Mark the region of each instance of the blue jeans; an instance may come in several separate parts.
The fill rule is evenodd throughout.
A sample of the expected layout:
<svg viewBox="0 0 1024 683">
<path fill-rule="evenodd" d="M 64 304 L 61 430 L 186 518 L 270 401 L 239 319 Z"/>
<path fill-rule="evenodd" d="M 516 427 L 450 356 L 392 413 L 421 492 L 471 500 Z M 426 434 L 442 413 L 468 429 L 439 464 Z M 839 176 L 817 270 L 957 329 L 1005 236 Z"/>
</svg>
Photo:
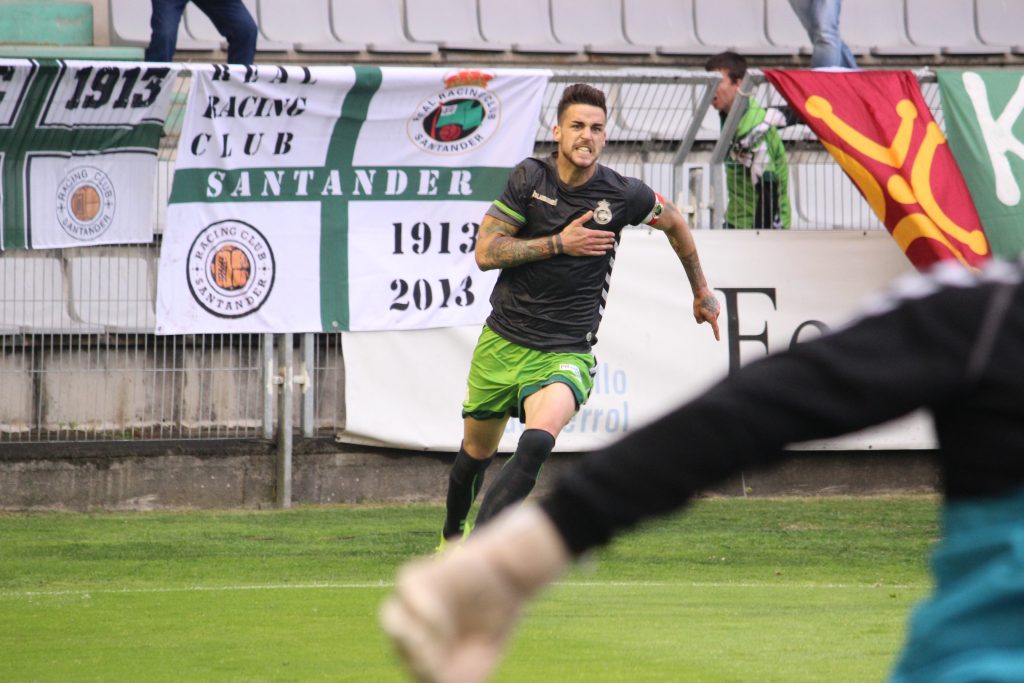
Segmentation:
<svg viewBox="0 0 1024 683">
<path fill-rule="evenodd" d="M 811 68 L 834 66 L 850 68 L 857 68 L 856 60 L 847 45 L 842 41 L 839 31 L 841 0 L 788 0 L 806 30 L 813 44 Z"/>
<path fill-rule="evenodd" d="M 258 29 L 256 23 L 241 0 L 192 0 L 211 20 L 215 27 L 228 41 L 228 63 L 250 65 L 254 62 Z M 151 24 L 152 34 L 150 43 L 145 52 L 145 61 L 168 62 L 173 60 L 181 18 L 188 0 L 151 0 L 152 6 Z"/>
</svg>

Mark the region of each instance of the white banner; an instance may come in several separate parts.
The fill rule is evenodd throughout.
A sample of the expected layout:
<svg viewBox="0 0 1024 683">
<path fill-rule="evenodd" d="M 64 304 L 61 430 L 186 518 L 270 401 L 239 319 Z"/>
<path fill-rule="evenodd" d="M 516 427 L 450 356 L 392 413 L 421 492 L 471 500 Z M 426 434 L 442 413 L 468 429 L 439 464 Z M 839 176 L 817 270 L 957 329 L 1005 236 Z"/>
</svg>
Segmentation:
<svg viewBox="0 0 1024 683">
<path fill-rule="evenodd" d="M 487 300 L 497 274 L 480 272 L 472 255 L 479 223 L 489 203 L 499 195 L 511 168 L 532 152 L 548 71 L 274 66 L 211 67 L 195 75 L 179 147 L 158 278 L 157 333 L 372 330 L 412 329 L 481 323 L 489 312 Z"/>
<path fill-rule="evenodd" d="M 644 230 L 626 230 L 618 253 L 608 304 L 595 350 L 599 365 L 593 395 L 558 439 L 557 450 L 573 452 L 597 448 L 670 410 L 726 375 L 729 369 L 810 338 L 854 314 L 869 294 L 880 292 L 896 277 L 913 270 L 887 232 L 793 232 L 701 231 L 695 234 L 705 272 L 722 305 L 722 341 L 716 343 L 708 325 L 696 326 L 692 314 L 692 298 L 683 269 L 661 233 Z M 347 430 L 340 436 L 347 441 L 412 449 L 455 451 L 462 437 L 460 410 L 470 359 L 480 326 L 412 332 L 353 333 L 344 335 Z M 929 422 L 920 416 L 851 436 L 796 447 L 823 449 L 892 449 L 932 447 L 934 441 Z M 511 420 L 500 449 L 513 451 L 523 425 Z"/>
<path fill-rule="evenodd" d="M 151 242 L 158 144 L 172 98 L 177 66 L 122 62 L 94 62 L 0 59 L 0 155 L 3 159 L 0 247 L 7 248 L 52 248 Z"/>
</svg>

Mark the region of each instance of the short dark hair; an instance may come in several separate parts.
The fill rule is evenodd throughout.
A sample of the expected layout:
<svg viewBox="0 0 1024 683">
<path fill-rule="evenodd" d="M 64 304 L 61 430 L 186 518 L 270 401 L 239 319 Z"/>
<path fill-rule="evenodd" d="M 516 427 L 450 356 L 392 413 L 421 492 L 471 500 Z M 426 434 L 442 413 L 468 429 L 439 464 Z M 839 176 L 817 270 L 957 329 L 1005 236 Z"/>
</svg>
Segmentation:
<svg viewBox="0 0 1024 683">
<path fill-rule="evenodd" d="M 745 75 L 747 68 L 747 60 L 741 55 L 732 51 L 724 51 L 708 58 L 705 64 L 705 70 L 710 71 L 725 70 L 728 74 L 729 78 L 734 82 L 741 80 Z"/>
<path fill-rule="evenodd" d="M 563 92 L 557 108 L 557 119 L 560 123 L 563 114 L 569 106 L 577 104 L 582 104 L 594 106 L 600 108 L 607 117 L 606 96 L 602 90 L 586 84 L 578 83 L 566 87 Z"/>
</svg>

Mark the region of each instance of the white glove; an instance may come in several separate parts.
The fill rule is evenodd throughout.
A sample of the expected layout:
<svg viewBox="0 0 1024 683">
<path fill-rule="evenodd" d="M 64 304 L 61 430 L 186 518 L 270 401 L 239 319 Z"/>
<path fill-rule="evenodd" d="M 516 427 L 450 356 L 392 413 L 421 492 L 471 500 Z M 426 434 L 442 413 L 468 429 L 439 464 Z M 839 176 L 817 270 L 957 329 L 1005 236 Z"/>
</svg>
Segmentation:
<svg viewBox="0 0 1024 683">
<path fill-rule="evenodd" d="M 760 145 L 765 135 L 772 126 L 764 121 L 756 125 L 745 135 L 737 140 L 735 146 L 742 151 L 750 151 Z"/>
<path fill-rule="evenodd" d="M 767 144 L 764 137 L 772 127 L 784 127 L 786 123 L 786 118 L 782 111 L 776 108 L 768 108 L 762 121 L 756 125 L 745 135 L 737 140 L 730 151 L 733 159 L 749 169 L 753 183 L 759 182 L 763 176 L 767 165 Z"/>
<path fill-rule="evenodd" d="M 757 147 L 752 149 L 742 149 L 738 146 L 734 145 L 731 151 L 731 156 L 736 162 L 741 164 L 749 169 L 752 180 L 755 183 L 759 182 L 765 171 L 768 158 L 767 149 L 767 145 L 763 140 Z"/>
<path fill-rule="evenodd" d="M 499 662 L 507 637 L 511 632 L 526 601 L 565 571 L 571 560 L 567 547 L 549 518 L 537 506 L 525 505 L 507 511 L 470 536 L 468 540 L 438 556 L 413 562 L 401 570 L 394 595 L 385 602 L 380 611 L 381 624 L 416 679 L 425 683 L 478 683 L 487 679 Z"/>
</svg>

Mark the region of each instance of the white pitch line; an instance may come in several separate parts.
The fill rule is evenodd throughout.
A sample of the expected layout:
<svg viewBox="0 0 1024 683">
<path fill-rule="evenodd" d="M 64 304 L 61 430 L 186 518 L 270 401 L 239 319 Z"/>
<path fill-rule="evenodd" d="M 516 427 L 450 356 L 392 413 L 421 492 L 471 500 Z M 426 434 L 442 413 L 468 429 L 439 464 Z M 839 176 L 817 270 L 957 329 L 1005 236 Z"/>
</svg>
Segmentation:
<svg viewBox="0 0 1024 683">
<path fill-rule="evenodd" d="M 915 589 L 928 587 L 924 584 L 889 584 L 885 583 L 873 584 L 804 583 L 771 582 L 664 582 L 620 581 L 595 582 L 581 581 L 567 581 L 555 585 L 594 587 L 679 587 L 702 588 L 749 588 L 753 589 L 776 588 L 825 589 Z"/>
<path fill-rule="evenodd" d="M 197 586 L 111 589 L 107 588 L 46 591 L 0 591 L 0 598 L 41 597 L 72 595 L 169 593 L 247 591 L 272 590 L 302 590 L 388 588 L 392 587 L 393 583 L 380 581 L 375 583 L 326 583 L 304 584 L 271 584 L 224 586 Z"/>
<path fill-rule="evenodd" d="M 10 599 L 44 597 L 136 594 L 249 591 L 300 590 L 337 590 L 391 588 L 395 585 L 391 582 L 379 581 L 374 582 L 291 584 L 274 584 L 219 586 L 195 586 L 140 588 L 108 588 L 43 591 L 0 591 L 0 599 Z M 728 582 L 658 582 L 636 581 L 566 581 L 555 584 L 562 587 L 611 588 L 744 588 L 754 589 L 787 588 L 839 590 L 884 589 L 922 589 L 928 587 L 923 584 L 880 584 L 876 585 L 856 584 L 787 583 L 749 582 L 736 583 Z"/>
</svg>

